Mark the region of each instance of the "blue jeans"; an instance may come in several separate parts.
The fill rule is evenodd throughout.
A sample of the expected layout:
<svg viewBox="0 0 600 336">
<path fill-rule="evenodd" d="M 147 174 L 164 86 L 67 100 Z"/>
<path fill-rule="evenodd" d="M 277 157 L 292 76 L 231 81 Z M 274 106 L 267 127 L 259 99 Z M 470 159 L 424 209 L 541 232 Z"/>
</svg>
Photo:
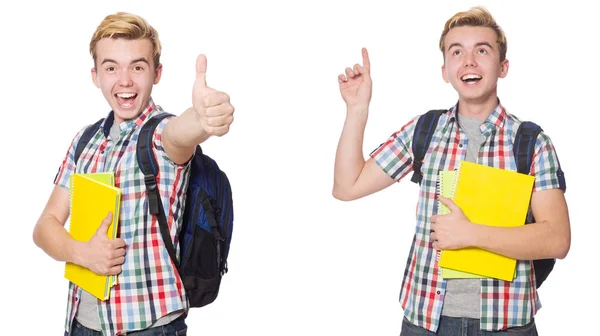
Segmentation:
<svg viewBox="0 0 600 336">
<path fill-rule="evenodd" d="M 121 335 L 132 336 L 186 336 L 187 332 L 187 326 L 185 323 L 185 318 L 182 316 L 170 322 L 169 324 L 138 331 L 129 332 Z M 102 332 L 87 328 L 81 324 L 75 319 L 72 324 L 71 333 L 65 333 L 65 336 L 102 336 Z"/>
<path fill-rule="evenodd" d="M 441 316 L 440 322 L 437 333 L 434 333 L 410 323 L 405 317 L 403 320 L 400 336 L 538 336 L 534 320 L 524 326 L 509 328 L 505 330 L 492 332 L 493 331 L 483 331 L 479 329 L 479 319 L 463 318 L 458 318 L 443 316 Z"/>
</svg>

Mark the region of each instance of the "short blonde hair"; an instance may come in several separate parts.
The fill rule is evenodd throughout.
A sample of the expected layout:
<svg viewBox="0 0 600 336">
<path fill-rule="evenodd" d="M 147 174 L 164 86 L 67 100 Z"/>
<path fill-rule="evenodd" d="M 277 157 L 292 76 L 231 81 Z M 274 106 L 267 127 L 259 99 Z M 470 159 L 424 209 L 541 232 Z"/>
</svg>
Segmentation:
<svg viewBox="0 0 600 336">
<path fill-rule="evenodd" d="M 446 22 L 445 26 L 440 38 L 439 45 L 441 51 L 444 55 L 445 49 L 445 37 L 452 28 L 464 26 L 483 27 L 488 27 L 493 29 L 496 33 L 500 57 L 500 61 L 504 61 L 506 57 L 507 47 L 507 41 L 503 31 L 499 25 L 496 22 L 488 10 L 480 6 L 476 6 L 466 11 L 457 13 Z"/>
<path fill-rule="evenodd" d="M 151 41 L 153 49 L 153 59 L 155 68 L 157 68 L 160 62 L 161 46 L 157 31 L 151 26 L 140 16 L 124 12 L 120 12 L 107 16 L 100 24 L 93 35 L 89 46 L 90 52 L 94 60 L 94 65 L 96 62 L 96 44 L 103 38 L 112 38 L 116 39 L 121 38 L 129 40 L 145 39 L 146 38 Z"/>
</svg>

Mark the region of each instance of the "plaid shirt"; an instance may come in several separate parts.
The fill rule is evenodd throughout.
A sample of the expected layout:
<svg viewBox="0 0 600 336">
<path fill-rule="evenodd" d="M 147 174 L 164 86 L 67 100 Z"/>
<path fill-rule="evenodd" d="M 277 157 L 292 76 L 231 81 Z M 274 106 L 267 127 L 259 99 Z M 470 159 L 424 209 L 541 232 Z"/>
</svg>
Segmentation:
<svg viewBox="0 0 600 336">
<path fill-rule="evenodd" d="M 151 117 L 164 111 L 150 100 L 149 105 L 137 118 L 120 123 L 120 136 L 116 141 L 110 138 L 109 134 L 114 118 L 112 111 L 83 151 L 76 166 L 74 159 L 75 148 L 84 130 L 83 128 L 74 138 L 55 179 L 55 184 L 68 189 L 68 179 L 74 173 L 115 172 L 115 185 L 122 189 L 122 197 L 119 221 L 119 237 L 125 240 L 127 248 L 122 271 L 118 276 L 118 284 L 111 289 L 109 300 L 99 301 L 98 308 L 103 335 L 116 335 L 149 327 L 157 320 L 171 312 L 189 309 L 183 285 L 164 245 L 156 217 L 150 215 L 143 175 L 137 162 L 135 153 L 138 136 L 142 125 Z M 176 239 L 182 220 L 183 208 L 189 175 L 189 165 L 176 165 L 167 157 L 162 144 L 161 135 L 167 122 L 168 117 L 156 127 L 154 142 L 155 154 L 160 168 L 158 185 L 175 249 L 180 249 Z M 67 312 L 65 328 L 68 333 L 77 311 L 82 289 L 69 282 Z"/>
<path fill-rule="evenodd" d="M 438 263 L 439 251 L 434 250 L 430 236 L 430 217 L 437 213 L 436 188 L 438 171 L 458 168 L 459 161 L 465 159 L 468 139 L 457 123 L 457 104 L 440 117 L 422 166 L 423 179 L 421 184 L 416 212 L 416 229 L 405 270 L 400 299 L 405 316 L 410 322 L 433 332 L 437 332 L 446 288 L 446 281 L 438 275 Z M 493 279 L 481 279 L 480 322 L 480 329 L 490 331 L 528 324 L 541 306 L 536 289 L 532 261 L 518 260 L 516 278 L 511 282 Z M 482 134 L 486 139 L 479 151 L 477 163 L 508 170 L 517 171 L 512 149 L 512 144 L 521 121 L 509 113 L 499 104 L 480 127 Z M 412 171 L 412 138 L 418 115 L 409 122 L 371 153 L 371 156 L 388 175 L 398 181 Z M 536 140 L 535 152 L 530 174 L 535 176 L 534 191 L 561 188 L 557 174 L 560 169 L 555 151 L 550 138 L 542 132 Z"/>
</svg>

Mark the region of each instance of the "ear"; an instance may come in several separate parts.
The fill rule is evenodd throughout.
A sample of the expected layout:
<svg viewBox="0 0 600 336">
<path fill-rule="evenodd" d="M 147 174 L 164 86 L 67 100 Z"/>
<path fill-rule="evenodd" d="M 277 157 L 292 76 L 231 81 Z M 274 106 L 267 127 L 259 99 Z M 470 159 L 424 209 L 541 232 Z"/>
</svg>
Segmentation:
<svg viewBox="0 0 600 336">
<path fill-rule="evenodd" d="M 159 63 L 157 67 L 154 72 L 155 77 L 154 82 L 155 85 L 158 84 L 161 78 L 162 72 L 162 64 Z"/>
<path fill-rule="evenodd" d="M 97 73 L 96 68 L 92 68 L 91 71 L 92 78 L 93 82 L 94 83 L 96 87 L 100 88 L 99 80 L 98 77 Z"/>
<path fill-rule="evenodd" d="M 443 80 L 447 83 L 449 83 L 449 81 L 445 66 L 445 65 L 446 64 L 442 65 L 442 68 L 441 66 Z"/>
<path fill-rule="evenodd" d="M 504 61 L 500 62 L 500 72 L 499 76 L 500 78 L 504 78 L 508 73 L 509 67 L 509 62 L 506 58 Z"/>
</svg>

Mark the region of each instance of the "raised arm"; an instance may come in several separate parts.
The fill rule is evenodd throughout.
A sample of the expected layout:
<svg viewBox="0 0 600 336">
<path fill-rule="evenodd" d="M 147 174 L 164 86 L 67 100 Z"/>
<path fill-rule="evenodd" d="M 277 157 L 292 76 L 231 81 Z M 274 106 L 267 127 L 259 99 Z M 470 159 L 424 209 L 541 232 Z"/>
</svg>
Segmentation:
<svg viewBox="0 0 600 336">
<path fill-rule="evenodd" d="M 347 201 L 357 199 L 381 190 L 393 184 L 394 180 L 382 171 L 371 158 L 365 161 L 363 154 L 363 144 L 364 132 L 368 116 L 368 111 L 372 90 L 372 83 L 370 75 L 370 62 L 367 50 L 363 47 L 362 51 L 363 65 L 355 64 L 353 68 L 346 67 L 345 74 L 338 75 L 338 80 L 341 94 L 347 106 L 346 118 L 336 152 L 334 175 L 333 196 L 337 199 Z"/>
<path fill-rule="evenodd" d="M 199 55 L 196 62 L 196 76 L 193 88 L 192 100 L 193 106 L 177 117 L 171 119 L 165 127 L 162 137 L 166 153 L 172 161 L 178 164 L 182 164 L 188 161 L 193 154 L 197 145 L 205 141 L 211 136 L 221 136 L 227 133 L 232 122 L 234 109 L 230 102 L 230 97 L 225 93 L 209 87 L 206 82 L 207 58 L 203 55 Z"/>
</svg>

